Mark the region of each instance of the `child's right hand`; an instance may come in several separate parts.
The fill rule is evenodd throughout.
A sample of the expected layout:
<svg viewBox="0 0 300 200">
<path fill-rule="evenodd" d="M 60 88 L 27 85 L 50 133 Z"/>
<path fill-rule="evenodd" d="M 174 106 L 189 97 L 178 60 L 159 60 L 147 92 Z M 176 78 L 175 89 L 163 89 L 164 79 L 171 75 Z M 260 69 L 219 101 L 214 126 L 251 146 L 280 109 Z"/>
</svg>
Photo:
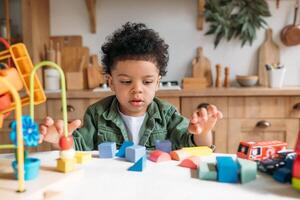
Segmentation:
<svg viewBox="0 0 300 200">
<path fill-rule="evenodd" d="M 39 143 L 41 143 L 44 141 L 48 142 L 54 145 L 54 147 L 59 148 L 58 142 L 59 144 L 59 139 L 63 134 L 63 120 L 57 120 L 55 123 L 54 120 L 50 117 L 46 117 L 43 122 L 40 126 L 39 128 L 40 130 L 40 139 Z M 80 127 L 81 123 L 81 121 L 79 120 L 75 120 L 68 124 L 68 135 L 72 135 L 73 131 Z"/>
</svg>

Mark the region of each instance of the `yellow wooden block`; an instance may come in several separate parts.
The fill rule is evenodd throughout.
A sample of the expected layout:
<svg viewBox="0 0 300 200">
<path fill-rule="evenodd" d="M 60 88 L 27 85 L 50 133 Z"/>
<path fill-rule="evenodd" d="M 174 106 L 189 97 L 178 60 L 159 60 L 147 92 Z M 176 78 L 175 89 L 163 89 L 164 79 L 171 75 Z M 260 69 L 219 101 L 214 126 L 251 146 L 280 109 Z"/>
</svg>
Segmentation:
<svg viewBox="0 0 300 200">
<path fill-rule="evenodd" d="M 206 146 L 201 146 L 197 147 L 191 147 L 181 148 L 192 156 L 205 156 L 212 155 L 213 152 L 212 149 Z"/>
<path fill-rule="evenodd" d="M 74 170 L 75 168 L 76 161 L 73 157 L 73 159 L 57 159 L 57 169 L 58 171 L 66 173 Z"/>
<path fill-rule="evenodd" d="M 292 184 L 293 188 L 298 189 L 296 190 L 300 190 L 300 179 L 296 178 L 297 177 L 292 177 Z"/>
<path fill-rule="evenodd" d="M 77 153 L 76 151 L 75 158 L 77 163 L 81 164 L 85 163 L 90 160 L 91 160 L 92 156 L 92 154 L 88 152 L 82 152 L 78 151 Z"/>
</svg>

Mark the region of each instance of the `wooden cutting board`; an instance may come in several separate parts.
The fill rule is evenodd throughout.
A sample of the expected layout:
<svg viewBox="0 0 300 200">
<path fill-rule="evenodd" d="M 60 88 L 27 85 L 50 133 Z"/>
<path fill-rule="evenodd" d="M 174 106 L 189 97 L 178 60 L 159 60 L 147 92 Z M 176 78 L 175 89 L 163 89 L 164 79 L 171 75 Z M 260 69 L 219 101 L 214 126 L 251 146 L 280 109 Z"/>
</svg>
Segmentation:
<svg viewBox="0 0 300 200">
<path fill-rule="evenodd" d="M 105 82 L 105 81 L 103 73 L 103 69 L 101 65 L 99 64 L 98 60 L 97 55 L 92 55 L 91 58 L 91 65 L 88 66 L 87 71 L 88 87 L 89 89 L 93 89 L 100 86 L 100 84 L 106 83 Z"/>
<path fill-rule="evenodd" d="M 79 35 L 74 35 L 70 36 L 66 35 L 68 36 L 52 36 L 51 35 L 50 40 L 54 42 L 52 43 L 56 46 L 58 42 L 59 44 L 59 46 L 62 47 L 71 46 L 75 46 L 82 47 L 82 37 Z"/>
<path fill-rule="evenodd" d="M 262 45 L 261 45 L 259 49 L 258 62 L 258 69 L 259 81 L 259 85 L 263 86 L 267 86 L 269 85 L 268 80 L 268 76 L 267 71 L 265 67 L 266 64 L 276 64 L 280 62 L 280 50 L 278 45 L 273 41 L 272 36 L 272 29 L 267 29 L 266 32 L 266 38 Z"/>
<path fill-rule="evenodd" d="M 90 50 L 86 47 L 73 47 L 69 46 L 67 47 L 63 47 L 61 51 L 62 63 L 62 67 L 65 73 L 66 72 L 79 72 L 80 70 L 80 64 L 82 61 L 82 57 L 86 58 L 85 59 L 83 63 L 82 71 L 88 67 L 89 51 Z"/>
<path fill-rule="evenodd" d="M 194 59 L 193 60 L 192 65 L 193 63 L 192 76 L 195 78 L 203 78 L 207 79 L 208 84 L 206 85 L 211 86 L 212 86 L 212 79 L 211 64 L 210 60 L 206 57 L 204 55 L 202 46 L 197 49 L 197 57 Z"/>
</svg>

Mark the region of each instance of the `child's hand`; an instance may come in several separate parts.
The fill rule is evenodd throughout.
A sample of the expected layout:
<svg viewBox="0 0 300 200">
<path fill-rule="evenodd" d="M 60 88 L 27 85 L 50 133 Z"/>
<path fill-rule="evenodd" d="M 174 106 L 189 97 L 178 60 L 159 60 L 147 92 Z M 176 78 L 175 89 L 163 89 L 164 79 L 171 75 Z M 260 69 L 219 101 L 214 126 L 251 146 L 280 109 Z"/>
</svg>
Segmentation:
<svg viewBox="0 0 300 200">
<path fill-rule="evenodd" d="M 199 110 L 194 112 L 192 115 L 189 126 L 188 127 L 188 131 L 192 134 L 198 135 L 201 134 L 205 134 L 211 131 L 213 127 L 214 127 L 218 119 L 219 119 L 223 118 L 223 114 L 213 105 L 208 105 L 207 110 L 206 108 L 202 108 Z"/>
<path fill-rule="evenodd" d="M 59 139 L 63 134 L 63 120 L 57 120 L 55 123 L 51 117 L 47 117 L 43 120 L 45 121 L 41 124 L 40 125 L 40 130 L 41 136 L 40 134 L 40 139 L 39 143 L 41 143 L 44 141 L 51 143 L 56 147 L 58 147 Z M 68 134 L 71 135 L 72 135 L 73 131 L 80 127 L 81 123 L 81 121 L 79 120 L 75 120 L 68 124 Z"/>
</svg>

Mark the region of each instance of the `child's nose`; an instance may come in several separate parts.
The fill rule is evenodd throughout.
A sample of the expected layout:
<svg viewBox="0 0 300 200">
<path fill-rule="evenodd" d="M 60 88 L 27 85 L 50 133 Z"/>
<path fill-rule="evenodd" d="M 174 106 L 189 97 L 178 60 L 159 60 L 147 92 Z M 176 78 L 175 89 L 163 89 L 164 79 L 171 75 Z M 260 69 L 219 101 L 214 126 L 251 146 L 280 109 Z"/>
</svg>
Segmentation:
<svg viewBox="0 0 300 200">
<path fill-rule="evenodd" d="M 140 83 L 135 83 L 133 86 L 132 91 L 135 93 L 141 93 L 142 91 L 142 84 Z"/>
</svg>

